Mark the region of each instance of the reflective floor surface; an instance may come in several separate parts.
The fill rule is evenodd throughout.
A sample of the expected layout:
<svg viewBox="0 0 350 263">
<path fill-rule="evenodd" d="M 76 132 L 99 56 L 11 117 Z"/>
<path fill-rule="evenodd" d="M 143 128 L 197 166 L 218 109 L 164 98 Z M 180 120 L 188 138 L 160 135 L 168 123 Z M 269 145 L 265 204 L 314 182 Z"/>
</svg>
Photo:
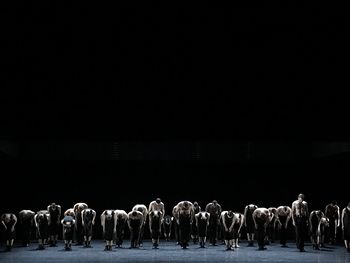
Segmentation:
<svg viewBox="0 0 350 263">
<path fill-rule="evenodd" d="M 92 262 L 96 263 L 103 262 L 287 262 L 291 262 L 295 263 L 300 262 L 306 263 L 313 262 L 322 262 L 343 263 L 350 262 L 350 255 L 341 244 L 333 246 L 329 245 L 325 248 L 319 251 L 313 250 L 311 245 L 307 244 L 305 248 L 307 251 L 302 253 L 298 251 L 293 243 L 289 243 L 287 248 L 283 248 L 277 243 L 269 245 L 266 250 L 260 251 L 256 247 L 247 247 L 246 243 L 242 242 L 239 247 L 233 251 L 226 251 L 224 245 L 214 246 L 209 245 L 205 248 L 200 248 L 196 245 L 191 244 L 187 250 L 182 249 L 173 242 L 161 242 L 159 249 L 152 249 L 152 245 L 150 241 L 145 241 L 143 248 L 133 249 L 128 249 L 129 243 L 126 241 L 123 248 L 115 249 L 114 247 L 112 251 L 104 251 L 104 242 L 99 240 L 94 240 L 91 248 L 86 248 L 79 246 L 72 246 L 72 251 L 65 251 L 63 248 L 63 243 L 60 242 L 57 247 L 48 247 L 44 250 L 37 250 L 37 244 L 33 243 L 28 247 L 15 246 L 11 252 L 4 252 L 4 247 L 1 247 L 0 262 L 27 263 L 41 262 L 44 263 L 66 262 L 73 263 L 78 262 L 87 263 Z"/>
</svg>

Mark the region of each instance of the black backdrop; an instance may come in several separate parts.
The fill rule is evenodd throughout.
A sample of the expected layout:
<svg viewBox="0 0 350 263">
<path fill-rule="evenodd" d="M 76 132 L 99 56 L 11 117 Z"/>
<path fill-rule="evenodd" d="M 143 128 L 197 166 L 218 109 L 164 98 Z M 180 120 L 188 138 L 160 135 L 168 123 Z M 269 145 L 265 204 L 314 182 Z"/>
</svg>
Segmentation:
<svg viewBox="0 0 350 263">
<path fill-rule="evenodd" d="M 325 7 L 303 4 L 291 5 L 287 2 L 277 6 L 272 3 L 261 2 L 258 6 L 243 6 L 232 8 L 213 8 L 206 3 L 194 9 L 178 8 L 163 9 L 162 3 L 147 4 L 147 8 L 136 6 L 113 8 L 107 6 L 70 4 L 62 2 L 47 2 L 44 6 L 24 1 L 5 8 L 2 17 L 4 25 L 1 66 L 5 69 L 1 72 L 2 86 L 0 100 L 1 139 L 11 139 L 24 141 L 63 138 L 78 140 L 82 138 L 154 140 L 178 139 L 195 140 L 201 139 L 272 140 L 310 141 L 315 140 L 349 140 L 348 101 L 346 95 L 340 100 L 329 91 L 348 82 L 346 68 L 349 54 L 345 8 L 331 8 L 329 2 Z M 196 200 L 203 206 L 215 197 L 226 209 L 243 210 L 244 205 L 251 202 L 266 206 L 291 203 L 299 192 L 305 193 L 311 209 L 322 208 L 333 199 L 338 199 L 342 207 L 348 203 L 347 186 L 340 176 L 348 174 L 348 159 L 334 160 L 245 163 L 221 160 L 214 161 L 70 161 L 66 160 L 46 161 L 10 161 L 1 163 L 1 211 L 18 211 L 25 208 L 36 210 L 44 208 L 52 201 L 59 203 L 66 209 L 79 201 L 84 201 L 99 212 L 106 208 L 120 208 L 128 210 L 137 202 L 147 203 L 160 195 L 168 209 L 183 199 Z M 326 87 L 327 93 L 322 93 L 320 87 Z"/>
<path fill-rule="evenodd" d="M 35 211 L 42 209 L 52 202 L 60 203 L 64 210 L 70 208 L 77 202 L 85 202 L 100 213 L 105 209 L 124 209 L 129 212 L 135 203 L 148 203 L 157 197 L 161 197 L 166 205 L 166 210 L 168 214 L 177 202 L 184 200 L 197 201 L 203 207 L 213 199 L 217 199 L 224 209 L 231 209 L 242 212 L 246 204 L 253 203 L 264 207 L 283 205 L 290 205 L 299 192 L 303 192 L 310 205 L 310 209 L 324 209 L 324 206 L 334 199 L 338 201 L 343 208 L 348 202 L 348 187 L 345 182 L 349 169 L 349 164 L 343 160 L 296 162 L 283 163 L 245 163 L 190 161 L 59 161 L 8 162 L 2 165 L 3 174 L 2 179 L 2 198 L 1 211 L 17 212 L 22 209 L 31 209 Z"/>
</svg>

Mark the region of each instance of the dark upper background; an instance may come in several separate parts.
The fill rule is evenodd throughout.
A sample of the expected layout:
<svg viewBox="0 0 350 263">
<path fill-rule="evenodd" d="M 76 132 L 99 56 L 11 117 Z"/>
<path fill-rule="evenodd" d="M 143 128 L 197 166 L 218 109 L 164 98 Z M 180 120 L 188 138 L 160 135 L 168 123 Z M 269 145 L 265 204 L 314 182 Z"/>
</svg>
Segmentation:
<svg viewBox="0 0 350 263">
<path fill-rule="evenodd" d="M 3 28 L 1 46 L 1 83 L 0 146 L 2 163 L 1 182 L 4 191 L 0 210 L 39 209 L 54 201 L 67 208 L 77 201 L 85 201 L 98 210 L 110 207 L 129 210 L 136 201 L 147 203 L 159 195 L 163 198 L 169 208 L 182 199 L 198 200 L 202 206 L 215 198 L 226 207 L 242 210 L 249 201 L 266 206 L 291 203 L 299 192 L 304 191 L 313 208 L 322 207 L 333 199 L 338 199 L 342 206 L 347 205 L 346 187 L 340 176 L 347 174 L 349 130 L 347 97 L 334 96 L 334 88 L 343 87 L 346 80 L 349 45 L 346 35 L 348 18 L 341 6 L 310 7 L 305 4 L 292 5 L 287 2 L 278 6 L 262 3 L 258 6 L 237 6 L 232 9 L 212 7 L 204 3 L 196 8 L 169 8 L 154 2 L 148 6 L 111 7 L 107 6 L 77 6 L 71 3 L 47 3 L 39 5 L 26 2 L 2 8 L 0 17 Z"/>
</svg>

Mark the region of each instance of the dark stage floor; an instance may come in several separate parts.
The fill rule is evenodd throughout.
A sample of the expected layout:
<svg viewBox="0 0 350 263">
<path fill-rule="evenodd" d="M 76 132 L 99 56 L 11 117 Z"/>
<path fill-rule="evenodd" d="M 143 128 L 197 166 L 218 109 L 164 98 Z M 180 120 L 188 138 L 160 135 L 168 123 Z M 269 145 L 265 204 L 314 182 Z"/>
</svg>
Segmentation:
<svg viewBox="0 0 350 263">
<path fill-rule="evenodd" d="M 344 247 L 340 246 L 330 246 L 319 251 L 314 251 L 310 245 L 306 246 L 307 253 L 299 253 L 294 244 L 290 243 L 288 248 L 282 248 L 277 244 L 267 246 L 267 250 L 258 252 L 257 247 L 246 247 L 246 243 L 241 243 L 241 248 L 235 249 L 235 251 L 225 251 L 225 247 L 221 245 L 216 247 L 210 246 L 204 249 L 197 248 L 197 245 L 192 245 L 186 250 L 182 249 L 173 242 L 162 242 L 158 250 L 152 249 L 151 242 L 145 242 L 143 248 L 135 249 L 127 249 L 129 243 L 125 243 L 125 248 L 111 251 L 103 251 L 105 244 L 101 241 L 93 241 L 93 248 L 85 248 L 73 245 L 73 251 L 64 251 L 62 242 L 58 247 L 53 248 L 49 247 L 45 250 L 41 251 L 36 250 L 36 244 L 35 243 L 28 247 L 15 247 L 12 252 L 3 252 L 3 247 L 0 256 L 0 262 L 32 263 L 35 262 L 51 263 L 60 262 L 67 262 L 71 263 L 80 262 L 86 263 L 91 262 L 95 263 L 102 262 L 291 262 L 295 263 L 300 262 L 306 263 L 313 262 L 328 262 L 332 263 L 343 262 L 341 263 L 350 262 L 350 253 L 346 252 Z"/>
</svg>

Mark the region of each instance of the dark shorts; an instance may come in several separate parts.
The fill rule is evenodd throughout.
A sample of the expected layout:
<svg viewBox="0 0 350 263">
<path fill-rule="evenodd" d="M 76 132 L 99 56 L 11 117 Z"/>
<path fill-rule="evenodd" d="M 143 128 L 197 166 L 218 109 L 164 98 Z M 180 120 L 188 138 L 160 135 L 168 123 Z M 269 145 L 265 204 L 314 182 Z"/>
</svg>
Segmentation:
<svg viewBox="0 0 350 263">
<path fill-rule="evenodd" d="M 343 231 L 343 239 L 345 240 L 349 240 L 350 242 L 350 227 L 345 227 Z"/>
<path fill-rule="evenodd" d="M 108 230 L 104 232 L 104 239 L 108 241 L 110 241 L 114 239 L 113 234 L 113 230 Z"/>
<path fill-rule="evenodd" d="M 105 232 L 103 234 L 105 240 L 110 241 L 114 239 L 114 222 L 111 220 L 106 220 L 105 225 Z"/>
<path fill-rule="evenodd" d="M 249 223 L 247 223 L 246 230 L 247 233 L 252 234 L 250 233 L 255 233 L 255 226 L 253 222 Z"/>
<path fill-rule="evenodd" d="M 11 228 L 9 228 L 5 231 L 4 238 L 5 236 L 5 240 L 10 240 L 15 239 L 16 233 L 15 231 L 11 231 Z"/>
<path fill-rule="evenodd" d="M 238 232 L 240 225 L 241 224 L 234 224 L 233 230 L 233 234 L 234 238 L 238 238 L 239 236 L 239 230 Z"/>
<path fill-rule="evenodd" d="M 74 226 L 73 226 L 69 228 L 64 227 L 63 234 L 63 239 L 66 240 L 72 240 L 73 238 L 73 230 Z"/>
<path fill-rule="evenodd" d="M 207 225 L 206 223 L 204 224 L 199 224 L 198 229 L 198 236 L 201 237 L 206 237 L 207 235 Z"/>
<path fill-rule="evenodd" d="M 49 236 L 48 230 L 48 226 L 46 225 L 44 226 L 39 226 L 38 236 L 39 239 L 47 239 Z"/>
<path fill-rule="evenodd" d="M 310 231 L 310 235 L 316 235 L 318 230 L 318 225 L 312 225 L 312 230 L 311 227 L 309 233 Z"/>
<path fill-rule="evenodd" d="M 88 236 L 92 236 L 92 223 L 88 223 L 90 224 L 85 224 L 84 227 L 84 235 Z"/>
<path fill-rule="evenodd" d="M 234 237 L 234 232 L 233 231 L 229 232 L 230 231 L 224 231 L 224 239 L 227 240 L 232 240 Z"/>
<path fill-rule="evenodd" d="M 59 231 L 59 224 L 55 223 L 51 223 L 49 226 L 49 231 L 50 235 L 57 235 Z"/>
<path fill-rule="evenodd" d="M 73 240 L 73 229 L 67 231 L 63 230 L 63 239 L 66 240 Z"/>
</svg>

